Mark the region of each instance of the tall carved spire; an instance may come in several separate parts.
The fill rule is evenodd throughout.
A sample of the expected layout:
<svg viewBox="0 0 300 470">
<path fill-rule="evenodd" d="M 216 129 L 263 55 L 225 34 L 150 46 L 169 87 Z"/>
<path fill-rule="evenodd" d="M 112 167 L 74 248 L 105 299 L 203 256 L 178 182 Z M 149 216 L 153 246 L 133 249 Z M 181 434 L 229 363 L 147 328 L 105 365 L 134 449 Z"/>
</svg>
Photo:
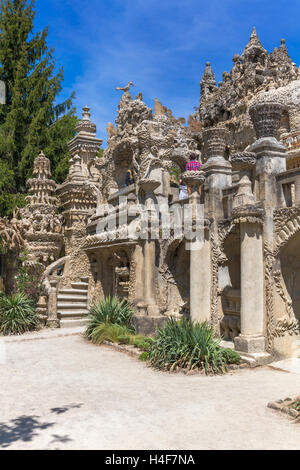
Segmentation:
<svg viewBox="0 0 300 470">
<path fill-rule="evenodd" d="M 200 81 L 201 92 L 201 96 L 203 97 L 208 94 L 212 92 L 217 88 L 215 76 L 212 70 L 210 62 L 206 62 L 206 67 L 202 76 L 201 83 Z"/>
<path fill-rule="evenodd" d="M 241 57 L 244 59 L 250 59 L 250 60 L 262 54 L 267 55 L 267 52 L 262 45 L 258 37 L 255 26 L 254 26 L 251 34 L 250 39 L 243 52 Z"/>
</svg>

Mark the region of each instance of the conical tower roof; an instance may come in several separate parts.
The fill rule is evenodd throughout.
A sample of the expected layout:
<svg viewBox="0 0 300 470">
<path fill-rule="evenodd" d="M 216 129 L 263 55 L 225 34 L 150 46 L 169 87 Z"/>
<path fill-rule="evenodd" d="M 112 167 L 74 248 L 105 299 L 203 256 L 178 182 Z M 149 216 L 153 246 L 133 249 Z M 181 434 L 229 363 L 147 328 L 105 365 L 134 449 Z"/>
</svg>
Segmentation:
<svg viewBox="0 0 300 470">
<path fill-rule="evenodd" d="M 254 26 L 251 34 L 250 39 L 243 52 L 241 56 L 244 59 L 248 58 L 249 59 L 250 59 L 258 55 L 265 54 L 267 54 L 267 52 L 262 45 L 258 37 L 255 26 Z"/>
<path fill-rule="evenodd" d="M 212 70 L 210 62 L 206 62 L 206 66 L 202 76 L 200 84 L 203 85 L 209 85 L 216 86 L 216 81 L 215 76 Z"/>
</svg>

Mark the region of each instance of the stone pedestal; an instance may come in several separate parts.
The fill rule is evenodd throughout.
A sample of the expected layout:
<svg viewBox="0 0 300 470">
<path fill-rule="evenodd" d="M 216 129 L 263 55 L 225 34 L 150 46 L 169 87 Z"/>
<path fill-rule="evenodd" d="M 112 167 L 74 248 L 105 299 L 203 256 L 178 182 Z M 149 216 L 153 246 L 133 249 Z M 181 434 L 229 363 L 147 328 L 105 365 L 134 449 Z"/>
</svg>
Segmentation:
<svg viewBox="0 0 300 470">
<path fill-rule="evenodd" d="M 253 195 L 251 178 L 254 167 L 255 169 L 256 160 L 256 156 L 254 153 L 246 152 L 241 152 L 232 156 L 231 161 L 233 170 L 239 172 L 239 185 L 238 190 L 233 200 L 233 208 L 250 204 L 254 204 L 254 195 Z"/>
<path fill-rule="evenodd" d="M 206 183 L 209 189 L 208 201 L 206 202 L 210 216 L 217 218 L 223 218 L 223 195 L 222 191 L 225 187 L 230 186 L 232 179 L 232 167 L 230 162 L 226 161 L 224 157 L 226 145 L 226 140 L 227 130 L 224 128 L 211 128 L 203 131 L 203 135 L 205 151 L 207 157 L 207 161 L 202 168 L 205 173 Z"/>
<path fill-rule="evenodd" d="M 279 206 L 281 201 L 281 196 L 276 179 L 276 175 L 286 170 L 286 147 L 277 140 L 281 117 L 285 108 L 283 104 L 268 99 L 260 98 L 253 102 L 249 109 L 249 113 L 256 133 L 257 138 L 256 142 L 247 148 L 247 151 L 255 153 L 257 158 L 256 169 L 257 180 L 259 181 L 258 187 L 259 197 L 263 204 L 268 214 L 268 209 L 272 210 L 272 208 Z"/>
<path fill-rule="evenodd" d="M 240 224 L 241 248 L 241 334 L 234 339 L 235 349 L 242 352 L 249 353 L 260 353 L 265 351 L 264 322 L 264 277 L 263 254 L 262 224 L 263 210 L 249 206 L 248 207 L 238 208 L 238 212 L 234 210 L 234 217 L 239 216 Z"/>
<path fill-rule="evenodd" d="M 50 283 L 50 288 L 48 296 L 48 317 L 47 319 L 46 326 L 52 328 L 59 328 L 60 324 L 59 320 L 57 316 L 57 285 L 58 281 L 56 280 L 51 280 Z"/>
</svg>

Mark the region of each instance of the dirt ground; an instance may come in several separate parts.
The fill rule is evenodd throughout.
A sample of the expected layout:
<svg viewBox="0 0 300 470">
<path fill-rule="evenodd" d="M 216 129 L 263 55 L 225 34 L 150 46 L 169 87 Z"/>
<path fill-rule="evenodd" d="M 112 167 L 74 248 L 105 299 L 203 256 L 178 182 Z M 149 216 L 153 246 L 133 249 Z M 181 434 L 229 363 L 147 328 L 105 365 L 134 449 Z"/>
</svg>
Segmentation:
<svg viewBox="0 0 300 470">
<path fill-rule="evenodd" d="M 99 347 L 88 343 L 79 335 L 63 337 L 53 335 L 40 340 L 1 342 L 0 378 L 0 449 L 118 449 L 122 450 L 161 449 L 179 450 L 208 449 L 300 449 L 300 424 L 294 424 L 265 405 L 270 401 L 300 394 L 300 374 L 272 369 L 268 367 L 236 371 L 223 376 L 208 377 L 197 375 L 172 374 L 154 371 L 135 359 L 106 347 Z"/>
</svg>

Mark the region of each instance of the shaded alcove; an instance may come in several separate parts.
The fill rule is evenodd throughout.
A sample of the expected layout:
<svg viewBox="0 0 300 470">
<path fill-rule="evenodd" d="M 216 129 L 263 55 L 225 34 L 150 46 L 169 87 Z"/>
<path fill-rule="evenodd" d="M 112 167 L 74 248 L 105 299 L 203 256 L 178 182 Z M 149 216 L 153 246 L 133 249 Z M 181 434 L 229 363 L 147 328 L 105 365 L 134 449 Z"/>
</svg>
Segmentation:
<svg viewBox="0 0 300 470">
<path fill-rule="evenodd" d="M 241 260 L 240 259 L 240 235 L 238 227 L 235 231 L 231 232 L 225 241 L 224 246 L 224 252 L 227 258 L 227 261 L 224 265 L 219 267 L 219 287 L 222 291 L 221 298 L 221 305 L 223 316 L 221 323 L 221 333 L 225 340 L 233 340 L 240 332 L 240 304 L 241 300 L 240 287 L 241 278 L 240 271 Z"/>
<path fill-rule="evenodd" d="M 287 243 L 281 250 L 280 255 L 280 262 L 282 277 L 286 290 L 292 302 L 292 308 L 296 318 L 300 321 L 300 232 L 297 232 Z"/>
<path fill-rule="evenodd" d="M 168 281 L 168 311 L 174 310 L 180 313 L 187 313 L 189 308 L 190 284 L 190 251 L 186 249 L 186 241 L 177 241 L 177 243 L 170 248 L 167 259 L 167 263 L 170 274 L 171 272 L 171 277 Z"/>
</svg>

